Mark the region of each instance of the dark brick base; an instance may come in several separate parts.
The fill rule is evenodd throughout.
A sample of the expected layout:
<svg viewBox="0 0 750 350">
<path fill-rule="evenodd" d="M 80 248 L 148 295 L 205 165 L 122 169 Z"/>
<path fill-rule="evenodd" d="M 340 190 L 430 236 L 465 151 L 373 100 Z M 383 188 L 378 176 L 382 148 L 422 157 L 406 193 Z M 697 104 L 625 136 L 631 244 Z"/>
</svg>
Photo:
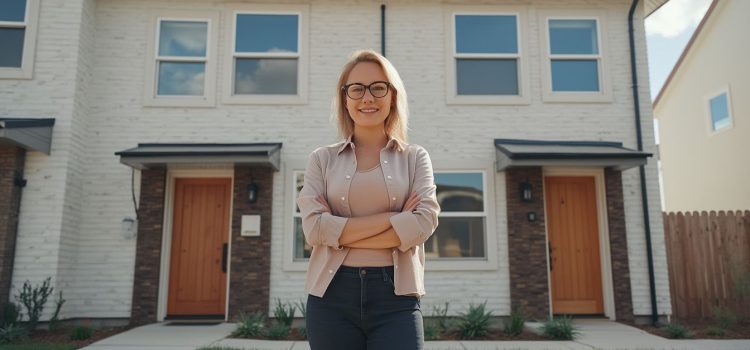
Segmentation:
<svg viewBox="0 0 750 350">
<path fill-rule="evenodd" d="M 131 325 L 139 325 L 157 322 L 157 312 L 163 225 L 163 218 L 165 202 L 166 169 L 142 170 L 141 177 L 141 189 L 140 193 L 138 230 L 131 316 Z"/>
<path fill-rule="evenodd" d="M 605 178 L 607 209 L 608 225 L 610 240 L 610 247 L 614 292 L 616 319 L 619 321 L 632 322 L 634 317 L 633 313 L 631 289 L 629 271 L 629 265 L 625 219 L 622 180 L 620 171 L 609 169 L 605 169 Z"/>
<path fill-rule="evenodd" d="M 520 168 L 508 169 L 506 173 L 507 216 L 508 224 L 508 245 L 510 280 L 511 287 L 510 294 L 512 305 L 522 305 L 528 317 L 546 321 L 550 311 L 547 274 L 547 251 L 545 225 L 543 191 L 543 180 L 541 167 Z M 534 198 L 532 202 L 524 202 L 520 200 L 519 186 L 524 181 L 531 183 Z M 535 211 L 537 218 L 535 222 L 529 222 L 527 218 L 527 212 Z"/>
<path fill-rule="evenodd" d="M 22 189 L 15 184 L 15 179 L 23 177 L 26 150 L 22 148 L 14 146 L 0 145 L 0 302 L 5 302 L 9 300 L 17 233 L 19 208 Z"/>
<path fill-rule="evenodd" d="M 240 314 L 258 311 L 266 313 L 268 309 L 270 294 L 270 265 L 272 214 L 273 172 L 272 168 L 258 167 L 235 167 L 233 198 L 231 260 L 229 303 L 229 320 L 236 320 Z M 240 237 L 242 215 L 261 215 L 261 235 L 257 237 Z M 252 181 L 256 182 L 260 190 L 257 202 L 253 204 L 248 202 L 247 195 L 247 187 Z"/>
</svg>

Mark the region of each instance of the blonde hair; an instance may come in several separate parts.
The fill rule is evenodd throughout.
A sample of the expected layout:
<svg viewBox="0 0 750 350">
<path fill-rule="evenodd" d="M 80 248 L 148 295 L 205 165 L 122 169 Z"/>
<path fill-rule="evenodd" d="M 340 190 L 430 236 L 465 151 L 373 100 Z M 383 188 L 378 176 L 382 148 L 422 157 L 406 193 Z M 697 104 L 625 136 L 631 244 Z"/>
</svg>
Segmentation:
<svg viewBox="0 0 750 350">
<path fill-rule="evenodd" d="M 342 88 L 345 85 L 350 73 L 357 64 L 361 62 L 370 62 L 378 64 L 382 69 L 388 81 L 391 85 L 391 91 L 395 97 L 395 101 L 391 105 L 391 110 L 388 116 L 385 120 L 385 131 L 387 135 L 403 143 L 407 142 L 408 115 L 408 106 L 407 97 L 404 85 L 396 69 L 385 57 L 370 49 L 356 51 L 351 54 L 347 62 L 343 67 L 339 77 L 338 82 L 332 104 L 332 112 L 331 119 L 335 121 L 338 127 L 338 134 L 341 139 L 345 139 L 354 132 L 354 123 L 349 114 L 345 104 L 346 95 Z"/>
</svg>

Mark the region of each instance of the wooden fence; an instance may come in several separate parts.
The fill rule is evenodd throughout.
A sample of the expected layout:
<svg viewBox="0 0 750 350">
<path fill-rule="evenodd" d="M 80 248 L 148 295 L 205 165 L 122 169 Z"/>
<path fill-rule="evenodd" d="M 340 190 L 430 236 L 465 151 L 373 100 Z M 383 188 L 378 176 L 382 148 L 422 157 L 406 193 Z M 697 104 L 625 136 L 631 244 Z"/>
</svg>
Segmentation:
<svg viewBox="0 0 750 350">
<path fill-rule="evenodd" d="M 750 317 L 750 211 L 740 212 L 713 212 L 673 213 L 663 213 L 673 316 L 681 321 L 713 318 L 715 306 L 729 310 L 738 316 Z"/>
</svg>

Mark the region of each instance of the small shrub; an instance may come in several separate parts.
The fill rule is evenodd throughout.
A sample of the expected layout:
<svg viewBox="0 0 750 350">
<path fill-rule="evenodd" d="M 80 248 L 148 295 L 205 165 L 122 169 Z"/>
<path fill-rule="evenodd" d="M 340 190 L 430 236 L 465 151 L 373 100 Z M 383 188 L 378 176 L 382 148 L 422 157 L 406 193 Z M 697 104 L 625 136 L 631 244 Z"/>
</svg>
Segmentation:
<svg viewBox="0 0 750 350">
<path fill-rule="evenodd" d="M 424 325 L 424 336 L 425 340 L 435 340 L 439 339 L 440 333 L 438 326 L 437 326 L 432 322 L 425 322 Z"/>
<path fill-rule="evenodd" d="M 439 306 L 433 305 L 433 310 L 432 315 L 435 321 L 438 333 L 444 333 L 448 331 L 451 327 L 449 320 L 447 315 L 449 306 L 449 302 L 445 302 L 445 307 L 443 308 Z"/>
<path fill-rule="evenodd" d="M 277 298 L 277 304 L 274 310 L 274 316 L 279 323 L 284 325 L 288 328 L 291 328 L 292 323 L 294 319 L 295 311 L 296 307 L 293 305 L 289 305 L 288 309 L 284 304 L 282 304 L 280 299 Z"/>
<path fill-rule="evenodd" d="M 2 321 L 0 324 L 0 328 L 4 328 L 9 325 L 16 325 L 21 318 L 22 317 L 20 309 L 18 305 L 12 302 L 7 302 L 2 304 Z"/>
<path fill-rule="evenodd" d="M 15 342 L 28 336 L 28 330 L 24 327 L 17 324 L 8 324 L 1 328 L 0 329 L 0 344 L 5 344 Z"/>
<path fill-rule="evenodd" d="M 713 326 L 706 328 L 705 332 L 706 332 L 707 335 L 712 336 L 721 337 L 725 336 L 726 332 L 725 330 L 719 327 Z"/>
<path fill-rule="evenodd" d="M 717 326 L 724 329 L 728 329 L 732 328 L 736 325 L 738 321 L 738 317 L 731 310 L 727 309 L 717 306 L 713 310 L 714 319 Z"/>
<path fill-rule="evenodd" d="M 92 335 L 93 333 L 93 329 L 89 327 L 85 326 L 77 326 L 71 331 L 70 338 L 72 340 L 85 340 L 89 339 Z"/>
<path fill-rule="evenodd" d="M 571 317 L 565 316 L 551 319 L 543 323 L 542 328 L 543 333 L 546 337 L 558 340 L 572 340 L 580 334 L 580 333 L 573 323 Z"/>
<path fill-rule="evenodd" d="M 523 331 L 525 322 L 525 313 L 521 305 L 516 305 L 512 310 L 509 320 L 505 323 L 504 330 L 505 334 L 511 336 L 516 336 L 520 335 Z"/>
<path fill-rule="evenodd" d="M 307 339 L 306 328 L 307 327 L 301 326 L 297 328 L 298 333 L 304 338 Z"/>
<path fill-rule="evenodd" d="M 687 339 L 692 338 L 692 334 L 688 328 L 677 323 L 671 323 L 666 325 L 662 328 L 667 334 L 669 338 L 676 339 Z"/>
<path fill-rule="evenodd" d="M 492 315 L 491 311 L 485 311 L 486 301 L 485 302 L 476 306 L 471 303 L 467 313 L 461 315 L 457 328 L 459 336 L 463 339 L 469 339 L 484 336 L 488 334 L 492 319 L 491 320 Z"/>
<path fill-rule="evenodd" d="M 303 318 L 307 317 L 306 316 L 306 304 L 303 300 L 299 300 L 296 305 L 298 309 L 299 309 L 301 313 Z"/>
<path fill-rule="evenodd" d="M 239 317 L 239 324 L 237 328 L 231 335 L 232 337 L 245 338 L 249 338 L 258 337 L 264 335 L 266 331 L 266 322 L 265 317 L 261 312 L 256 312 L 248 315 L 244 314 Z"/>
<path fill-rule="evenodd" d="M 55 287 L 51 287 L 51 277 L 49 277 L 40 285 L 32 287 L 29 281 L 26 280 L 19 295 L 14 296 L 18 302 L 25 307 L 28 319 L 28 329 L 31 331 L 35 330 L 39 319 L 49 296 L 53 291 Z"/>
<path fill-rule="evenodd" d="M 278 340 L 285 339 L 289 336 L 290 328 L 288 325 L 280 323 L 275 323 L 267 330 L 267 336 L 271 339 Z"/>
<path fill-rule="evenodd" d="M 63 299 L 63 295 L 62 290 L 60 290 L 56 301 L 56 308 L 54 313 L 49 322 L 49 329 L 53 331 L 59 329 L 61 325 L 61 323 L 59 319 L 59 315 L 61 308 L 65 302 L 67 300 Z"/>
</svg>

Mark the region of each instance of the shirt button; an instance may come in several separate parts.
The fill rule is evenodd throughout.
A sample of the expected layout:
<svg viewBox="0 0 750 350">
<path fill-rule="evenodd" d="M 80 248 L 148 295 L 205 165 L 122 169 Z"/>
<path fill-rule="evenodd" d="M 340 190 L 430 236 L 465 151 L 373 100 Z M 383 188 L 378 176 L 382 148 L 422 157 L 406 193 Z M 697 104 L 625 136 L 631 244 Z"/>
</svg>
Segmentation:
<svg viewBox="0 0 750 350">
<path fill-rule="evenodd" d="M 350 179 L 352 177 L 350 175 L 346 175 L 346 179 Z"/>
<path fill-rule="evenodd" d="M 334 271 L 329 269 L 328 273 L 329 271 L 329 275 L 330 274 L 334 273 L 332 272 Z"/>
<path fill-rule="evenodd" d="M 386 164 L 389 162 L 386 160 L 383 162 Z"/>
<path fill-rule="evenodd" d="M 392 200 L 395 201 L 396 199 L 396 197 L 392 197 Z"/>
<path fill-rule="evenodd" d="M 344 201 L 345 201 L 345 197 L 341 197 L 341 200 Z"/>
<path fill-rule="evenodd" d="M 398 265 L 395 265 L 394 268 L 397 269 L 398 267 Z"/>
<path fill-rule="evenodd" d="M 391 179 L 393 177 L 389 175 L 388 174 L 387 179 Z"/>
</svg>

